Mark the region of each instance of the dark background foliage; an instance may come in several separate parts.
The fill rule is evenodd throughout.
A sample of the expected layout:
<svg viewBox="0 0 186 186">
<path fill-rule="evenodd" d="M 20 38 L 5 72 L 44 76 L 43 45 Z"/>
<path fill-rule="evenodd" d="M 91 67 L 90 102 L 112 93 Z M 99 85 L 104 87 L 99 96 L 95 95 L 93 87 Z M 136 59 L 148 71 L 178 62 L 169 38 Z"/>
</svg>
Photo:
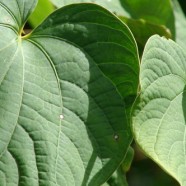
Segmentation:
<svg viewBox="0 0 186 186">
<path fill-rule="evenodd" d="M 185 14 L 186 14 L 186 1 L 184 0 L 179 0 L 179 2 Z"/>
</svg>

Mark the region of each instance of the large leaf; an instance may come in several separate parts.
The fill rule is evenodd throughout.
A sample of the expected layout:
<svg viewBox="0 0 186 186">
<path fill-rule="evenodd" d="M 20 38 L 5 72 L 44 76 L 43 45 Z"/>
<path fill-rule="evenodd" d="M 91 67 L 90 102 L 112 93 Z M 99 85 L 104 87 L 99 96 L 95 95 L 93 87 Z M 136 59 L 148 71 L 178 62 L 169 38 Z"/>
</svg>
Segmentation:
<svg viewBox="0 0 186 186">
<path fill-rule="evenodd" d="M 125 16 L 125 21 L 123 17 L 123 19 L 125 22 L 134 33 L 135 38 L 137 41 L 140 52 L 143 52 L 144 45 L 149 37 L 154 34 L 159 34 L 162 36 L 174 38 L 175 30 L 173 10 L 171 4 L 170 0 L 164 0 L 162 4 L 162 0 L 156 0 L 152 1 L 146 0 L 139 1 L 133 0 L 67 0 L 50 0 L 58 7 L 59 7 L 74 3 L 87 2 L 96 3 L 106 8 L 112 12 L 119 16 Z M 129 105 L 129 109 L 130 111 L 130 106 L 133 102 L 135 98 L 136 92 L 136 88 L 138 84 L 138 75 L 134 78 L 129 78 L 131 79 L 130 83 L 132 87 L 130 86 L 131 91 L 130 98 L 128 97 L 124 100 L 128 101 L 127 105 Z M 117 67 L 117 72 L 109 75 L 109 79 L 114 80 L 116 87 L 121 81 L 122 74 L 129 72 L 131 75 L 131 69 L 126 69 L 126 72 L 122 72 L 118 73 L 118 69 L 125 69 Z M 130 54 L 128 57 L 129 61 L 134 61 L 135 69 L 137 69 L 136 64 L 137 59 L 132 59 Z M 124 98 L 129 95 L 125 95 L 126 90 L 122 90 L 118 89 Z M 104 71 L 107 70 L 105 66 L 100 69 L 105 73 Z M 115 68 L 109 68 L 110 71 L 114 71 Z M 120 88 L 123 87 L 127 87 L 121 84 Z M 111 22 L 109 26 L 113 26 Z M 128 75 L 124 77 L 129 77 Z M 117 78 L 119 80 L 117 83 Z"/>
<path fill-rule="evenodd" d="M 186 109 L 186 96 L 185 92 L 186 78 L 186 54 L 182 48 L 171 40 L 167 40 L 158 36 L 153 36 L 148 42 L 145 48 L 144 54 L 142 58 L 140 77 L 141 93 L 139 97 L 134 111 L 133 122 L 133 129 L 136 140 L 144 152 L 156 162 L 171 175 L 179 181 L 182 186 L 186 186 L 186 150 L 185 152 L 186 144 Z"/>
<path fill-rule="evenodd" d="M 0 20 L 0 185 L 13 186 L 22 185 L 31 186 L 64 185 L 75 186 L 85 185 L 94 186 L 99 186 L 108 179 L 121 162 L 129 146 L 132 137 L 128 126 L 122 99 L 112 82 L 100 71 L 97 65 L 111 62 L 110 66 L 116 69 L 115 64 L 119 63 L 121 67 L 129 66 L 135 75 L 135 64 L 127 62 L 128 53 L 137 57 L 135 42 L 128 28 L 109 12 L 99 6 L 91 4 L 83 4 L 67 6 L 55 12 L 31 34 L 25 36 L 21 36 L 23 25 L 36 5 L 37 0 L 16 0 L 12 1 L 0 0 L 0 9 L 1 13 Z M 129 79 L 129 73 L 126 73 L 126 79 Z M 113 27 L 109 26 L 111 21 Z M 127 95 L 128 90 L 125 86 Z"/>
</svg>

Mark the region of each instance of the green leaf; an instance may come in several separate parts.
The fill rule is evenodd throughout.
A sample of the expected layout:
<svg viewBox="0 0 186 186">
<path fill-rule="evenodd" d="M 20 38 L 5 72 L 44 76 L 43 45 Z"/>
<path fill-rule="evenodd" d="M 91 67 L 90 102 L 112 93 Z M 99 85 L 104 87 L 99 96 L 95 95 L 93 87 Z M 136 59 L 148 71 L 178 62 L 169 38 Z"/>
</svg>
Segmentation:
<svg viewBox="0 0 186 186">
<path fill-rule="evenodd" d="M 140 76 L 141 93 L 136 104 L 133 116 L 133 131 L 137 142 L 145 153 L 157 163 L 172 176 L 177 179 L 182 186 L 186 185 L 185 179 L 186 174 L 185 157 L 186 159 L 185 148 L 186 145 L 185 140 L 186 123 L 185 116 L 186 112 L 185 108 L 186 102 L 185 88 L 186 82 L 186 55 L 183 49 L 177 44 L 170 40 L 157 36 L 153 36 L 149 40 L 145 48 L 142 60 Z"/>
<path fill-rule="evenodd" d="M 128 25 L 134 36 L 138 44 L 138 47 L 141 52 L 141 54 L 147 41 L 152 35 L 157 34 L 161 36 L 165 36 L 167 38 L 172 38 L 172 36 L 170 30 L 165 27 L 164 25 L 160 25 L 149 22 L 143 19 L 132 19 L 125 17 L 120 17 L 121 20 Z"/>
<path fill-rule="evenodd" d="M 175 20 L 176 33 L 175 37 L 175 41 L 181 46 L 186 49 L 186 40 L 185 42 L 186 34 L 185 30 L 186 26 L 186 19 L 184 13 L 181 8 L 177 0 L 172 0 L 172 4 L 174 12 Z"/>
<path fill-rule="evenodd" d="M 137 1 L 135 0 L 123 0 L 125 1 L 121 1 L 124 8 L 127 9 L 133 19 L 143 19 L 151 23 L 158 25 L 163 25 L 167 27 L 171 32 L 174 39 L 175 32 L 174 17 L 172 8 L 170 0 L 164 0 L 162 4 L 162 0 L 152 0 L 154 1 L 146 0 Z"/>
<path fill-rule="evenodd" d="M 57 37 L 59 36 L 72 42 L 81 47 L 93 58 L 95 62 L 102 71 L 115 85 L 124 99 L 128 101 L 127 106 L 131 106 L 137 91 L 138 85 L 139 58 L 136 43 L 130 31 L 127 27 L 123 27 L 123 24 L 114 16 L 111 17 L 108 12 L 103 15 L 103 13 L 99 12 L 92 11 L 92 16 L 87 18 L 86 15 L 87 11 L 83 11 L 81 15 L 73 16 L 69 15 L 61 17 L 54 17 L 56 23 L 51 23 L 49 19 L 48 19 L 36 30 L 35 34 L 39 34 L 45 28 L 45 35 L 53 29 L 46 29 L 46 27 L 50 27 L 50 25 L 54 25 L 59 22 L 60 21 L 66 22 L 68 20 L 71 22 L 80 22 L 77 27 L 73 30 L 71 30 L 69 35 L 69 29 L 63 29 L 63 32 L 58 32 Z M 92 28 L 91 22 L 96 22 L 97 24 Z M 84 34 L 80 34 L 83 30 Z M 60 25 L 57 27 L 61 27 Z M 107 35 L 104 34 L 107 33 Z M 132 99 L 132 101 L 129 100 Z"/>
<path fill-rule="evenodd" d="M 49 1 L 51 0 L 39 0 L 37 6 L 32 14 L 29 18 L 29 20 L 28 20 L 30 25 L 34 28 L 38 26 L 48 15 L 54 11 L 54 8 L 51 2 Z"/>
<path fill-rule="evenodd" d="M 138 87 L 139 67 L 139 59 L 137 46 L 133 36 L 128 28 L 123 29 L 123 26 L 120 24 L 116 24 L 116 18 L 108 20 L 107 16 L 102 16 L 101 20 L 96 12 L 96 15 L 92 16 L 93 17 L 86 18 L 86 22 L 91 22 L 89 21 L 94 20 L 100 24 L 97 26 L 96 30 L 89 28 L 89 34 L 91 35 L 91 39 L 85 36 L 84 34 L 83 39 L 79 39 L 76 32 L 71 32 L 71 35 L 63 34 L 63 37 L 67 38 L 67 40 L 72 40 L 78 45 L 82 46 L 91 56 L 97 64 L 99 68 L 114 84 L 125 102 L 127 115 L 129 120 L 131 110 L 131 106 L 133 103 L 136 97 Z M 62 6 L 73 3 L 78 1 L 54 1 L 57 3 L 54 5 Z M 109 4 L 108 1 L 99 1 L 99 5 L 101 2 L 105 4 Z M 101 42 L 95 42 L 97 37 L 101 38 Z M 106 32 L 113 37 L 112 38 L 105 35 L 105 31 Z M 105 25 L 100 31 L 100 26 L 104 24 Z M 77 18 L 72 20 L 77 22 Z M 117 4 L 114 0 L 112 3 Z M 82 0 L 77 2 L 83 2 Z M 109 44 L 105 45 L 107 44 L 109 40 Z M 113 55 L 108 55 L 110 53 Z M 95 2 L 98 3 L 98 1 Z M 85 20 L 82 21 L 85 22 Z"/>
<path fill-rule="evenodd" d="M 132 138 L 125 112 L 125 108 L 121 97 L 112 82 L 98 69 L 98 64 L 114 67 L 123 67 L 128 66 L 135 75 L 135 61 L 129 62 L 127 56 L 135 56 L 131 59 L 136 59 L 137 51 L 134 39 L 129 30 L 124 24 L 108 11 L 96 5 L 90 4 L 83 4 L 71 5 L 58 10 L 48 17 L 38 28 L 28 35 L 21 36 L 23 26 L 26 20 L 36 5 L 37 0 L 18 0 L 12 1 L 0 0 L 0 85 L 0 185 L 13 186 L 22 185 L 31 186 L 42 185 L 77 186 L 82 185 L 99 186 L 106 181 L 119 165 L 124 157 L 131 142 Z M 128 79 L 128 72 L 121 78 Z M 109 26 L 111 22 L 113 27 Z"/>
</svg>

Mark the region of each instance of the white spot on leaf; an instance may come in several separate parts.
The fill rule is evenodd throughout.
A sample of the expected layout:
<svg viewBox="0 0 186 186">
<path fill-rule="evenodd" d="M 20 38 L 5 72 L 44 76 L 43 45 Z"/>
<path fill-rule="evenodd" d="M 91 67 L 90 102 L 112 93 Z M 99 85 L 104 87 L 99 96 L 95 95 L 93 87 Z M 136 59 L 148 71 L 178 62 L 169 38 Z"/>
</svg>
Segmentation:
<svg viewBox="0 0 186 186">
<path fill-rule="evenodd" d="M 119 138 L 119 137 L 116 133 L 114 136 L 115 141 L 116 140 L 120 139 Z"/>
<path fill-rule="evenodd" d="M 60 115 L 60 119 L 63 120 L 64 118 L 64 117 L 61 113 Z"/>
<path fill-rule="evenodd" d="M 11 18 L 7 16 L 4 18 L 5 23 L 10 24 L 11 22 Z"/>
</svg>

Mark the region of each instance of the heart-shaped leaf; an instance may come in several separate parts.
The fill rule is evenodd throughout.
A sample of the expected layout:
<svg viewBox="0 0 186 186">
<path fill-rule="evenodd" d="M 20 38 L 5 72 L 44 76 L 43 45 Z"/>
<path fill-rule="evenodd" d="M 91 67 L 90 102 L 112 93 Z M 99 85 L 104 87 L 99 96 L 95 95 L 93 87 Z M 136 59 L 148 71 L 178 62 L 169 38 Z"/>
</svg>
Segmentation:
<svg viewBox="0 0 186 186">
<path fill-rule="evenodd" d="M 142 60 L 140 76 L 141 93 L 136 103 L 133 118 L 133 129 L 136 140 L 144 152 L 156 162 L 171 175 L 179 181 L 182 186 L 186 186 L 186 149 L 186 108 L 186 91 L 185 87 L 186 83 L 186 55 L 183 49 L 177 44 L 170 40 L 157 36 L 153 36 L 149 40 L 145 48 Z"/>
<path fill-rule="evenodd" d="M 45 186 L 49 185 L 70 186 L 100 186 L 111 175 L 121 162 L 128 148 L 132 138 L 127 121 L 123 101 L 112 82 L 101 72 L 97 65 L 110 62 L 114 69 L 114 63 L 125 64 L 128 55 L 127 51 L 137 57 L 135 41 L 128 28 L 112 14 L 99 6 L 91 4 L 85 4 L 71 5 L 58 10 L 51 15 L 31 34 L 22 37 L 24 24 L 36 5 L 37 0 L 16 0 L 12 1 L 0 0 L 0 9 L 1 13 L 0 20 L 0 185 L 13 186 L 21 185 L 32 186 Z M 129 90 L 125 88 L 127 96 Z M 131 73 L 136 74 L 136 69 Z M 113 27 L 109 26 L 111 22 Z"/>
</svg>

